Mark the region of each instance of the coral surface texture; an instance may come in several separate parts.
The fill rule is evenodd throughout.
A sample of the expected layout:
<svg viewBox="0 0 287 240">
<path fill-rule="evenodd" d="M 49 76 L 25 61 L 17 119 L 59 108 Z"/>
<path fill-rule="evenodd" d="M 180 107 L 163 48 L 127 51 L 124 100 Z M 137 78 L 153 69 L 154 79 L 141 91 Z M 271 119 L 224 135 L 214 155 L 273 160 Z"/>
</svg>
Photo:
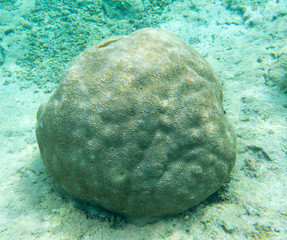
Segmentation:
<svg viewBox="0 0 287 240">
<path fill-rule="evenodd" d="M 208 63 L 200 54 L 174 35 L 165 30 L 153 29 L 141 29 L 127 36 L 118 36 L 107 39 L 87 49 L 76 58 L 63 76 L 60 84 L 47 103 L 42 104 L 39 108 L 37 115 L 36 136 L 43 161 L 61 193 L 125 216 L 127 220 L 139 226 L 156 221 L 163 217 L 180 213 L 196 205 L 216 191 L 226 180 L 235 164 L 236 156 L 236 141 L 235 132 L 228 120 L 222 104 L 222 88 Z"/>
</svg>

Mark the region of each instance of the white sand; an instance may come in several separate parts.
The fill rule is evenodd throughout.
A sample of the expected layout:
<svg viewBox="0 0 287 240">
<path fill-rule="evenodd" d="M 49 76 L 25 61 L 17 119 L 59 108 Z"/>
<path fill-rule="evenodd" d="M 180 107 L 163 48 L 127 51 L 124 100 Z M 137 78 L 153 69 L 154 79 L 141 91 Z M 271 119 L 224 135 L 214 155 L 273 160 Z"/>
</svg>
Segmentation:
<svg viewBox="0 0 287 240">
<path fill-rule="evenodd" d="M 223 193 L 213 200 L 206 201 L 195 208 L 179 216 L 140 228 L 127 224 L 121 227 L 113 228 L 110 223 L 99 218 L 87 218 L 85 212 L 73 206 L 73 202 L 62 199 L 53 189 L 53 183 L 41 160 L 34 133 L 35 117 L 38 106 L 49 98 L 50 93 L 46 93 L 36 85 L 24 79 L 16 79 L 14 72 L 24 71 L 15 61 L 27 51 L 25 38 L 17 32 L 18 22 L 25 21 L 21 15 L 33 7 L 34 1 L 18 1 L 18 7 L 13 10 L 0 10 L 0 45 L 5 48 L 5 62 L 0 71 L 0 194 L 0 239 L 148 239 L 287 239 L 287 95 L 278 87 L 266 86 L 264 75 L 279 55 L 286 54 L 286 39 L 287 29 L 286 25 L 287 1 L 271 1 L 252 8 L 246 3 L 244 14 L 228 9 L 219 1 L 199 1 L 193 6 L 186 1 L 177 1 L 170 5 L 163 14 L 167 20 L 160 26 L 171 31 L 202 53 L 210 63 L 224 87 L 224 105 L 230 120 L 235 126 L 238 139 L 238 159 L 229 183 L 225 185 Z M 3 34 L 10 27 L 16 29 L 15 33 Z M 9 15 L 9 19 L 3 18 L 3 14 Z"/>
</svg>

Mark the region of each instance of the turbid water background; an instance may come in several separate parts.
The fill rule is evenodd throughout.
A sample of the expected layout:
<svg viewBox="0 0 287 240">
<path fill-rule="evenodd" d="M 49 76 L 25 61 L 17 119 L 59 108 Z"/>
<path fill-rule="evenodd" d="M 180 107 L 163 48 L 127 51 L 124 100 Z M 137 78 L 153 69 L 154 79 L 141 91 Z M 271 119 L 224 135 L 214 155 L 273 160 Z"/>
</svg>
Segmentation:
<svg viewBox="0 0 287 240">
<path fill-rule="evenodd" d="M 287 1 L 235 1 L 192 1 L 120 0 L 116 1 L 100 0 L 55 1 L 49 0 L 5 0 L 0 2 L 0 182 L 0 239 L 163 239 L 287 239 L 287 97 L 286 93 L 287 85 L 287 46 L 286 42 L 287 28 Z M 67 68 L 72 59 L 87 47 L 109 36 L 127 34 L 144 27 L 155 27 L 169 30 L 201 53 L 209 62 L 223 86 L 224 94 L 224 107 L 237 132 L 238 148 L 237 162 L 228 182 L 217 192 L 198 206 L 178 216 L 139 228 L 129 224 L 125 224 L 124 220 L 102 211 L 92 210 L 72 200 L 63 199 L 53 188 L 53 182 L 41 160 L 35 136 L 35 117 L 38 106 L 47 100 L 60 82 L 62 72 Z"/>
</svg>

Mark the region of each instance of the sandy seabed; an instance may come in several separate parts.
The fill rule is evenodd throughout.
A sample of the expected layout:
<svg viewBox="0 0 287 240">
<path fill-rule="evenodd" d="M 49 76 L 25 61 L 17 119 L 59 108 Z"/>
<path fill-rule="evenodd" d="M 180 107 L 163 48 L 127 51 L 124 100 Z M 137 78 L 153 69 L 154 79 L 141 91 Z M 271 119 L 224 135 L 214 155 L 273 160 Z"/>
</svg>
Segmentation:
<svg viewBox="0 0 287 240">
<path fill-rule="evenodd" d="M 286 19 L 287 9 L 287 1 L 256 1 L 258 5 L 252 5 L 252 1 L 246 1 L 246 5 L 230 1 L 180 1 L 173 1 L 156 16 L 159 20 L 155 26 L 169 30 L 200 52 L 209 62 L 223 85 L 224 93 L 224 107 L 237 132 L 238 148 L 237 162 L 229 180 L 218 192 L 198 206 L 179 215 L 141 228 L 126 224 L 122 220 L 105 213 L 91 213 L 71 200 L 62 199 L 53 189 L 53 182 L 42 162 L 35 137 L 35 117 L 38 106 L 49 98 L 57 83 L 47 77 L 57 62 L 56 57 L 52 59 L 46 53 L 45 43 L 42 49 L 35 45 L 40 60 L 33 65 L 23 56 L 36 54 L 30 39 L 39 31 L 39 22 L 43 20 L 50 30 L 60 22 L 47 19 L 47 10 L 31 0 L 1 2 L 0 17 L 0 115 L 0 239 L 154 239 L 287 239 L 287 96 L 280 82 L 286 75 L 286 61 L 279 65 L 281 59 L 286 59 L 287 47 L 286 41 L 287 29 Z M 276 78 L 269 75 L 270 69 L 282 66 Z M 49 46 L 53 45 L 53 35 L 49 35 L 45 40 Z M 107 30 L 100 24 L 103 36 Z M 34 76 L 42 76 L 41 84 Z M 53 74 L 60 80 L 60 71 Z M 136 30 L 131 27 L 128 31 Z M 64 68 L 65 64 L 59 59 Z M 110 31 L 108 35 L 116 33 Z"/>
</svg>

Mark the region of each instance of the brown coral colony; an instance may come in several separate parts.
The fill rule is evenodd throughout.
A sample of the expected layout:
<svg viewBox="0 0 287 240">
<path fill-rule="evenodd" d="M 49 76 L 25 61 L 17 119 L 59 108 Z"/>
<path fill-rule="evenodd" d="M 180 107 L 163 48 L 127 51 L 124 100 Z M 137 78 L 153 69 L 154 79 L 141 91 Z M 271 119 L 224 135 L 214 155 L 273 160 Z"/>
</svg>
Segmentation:
<svg viewBox="0 0 287 240">
<path fill-rule="evenodd" d="M 229 175 L 234 165 L 236 157 L 236 141 L 234 129 L 228 120 L 222 105 L 222 88 L 208 63 L 198 52 L 169 32 L 158 29 L 141 29 L 127 36 L 113 37 L 87 49 L 77 57 L 64 75 L 61 83 L 48 102 L 40 106 L 37 115 L 36 135 L 42 158 L 61 193 L 120 214 L 136 225 L 141 226 L 158 220 L 163 217 L 182 212 L 196 205 L 217 190 L 224 182 Z"/>
</svg>

